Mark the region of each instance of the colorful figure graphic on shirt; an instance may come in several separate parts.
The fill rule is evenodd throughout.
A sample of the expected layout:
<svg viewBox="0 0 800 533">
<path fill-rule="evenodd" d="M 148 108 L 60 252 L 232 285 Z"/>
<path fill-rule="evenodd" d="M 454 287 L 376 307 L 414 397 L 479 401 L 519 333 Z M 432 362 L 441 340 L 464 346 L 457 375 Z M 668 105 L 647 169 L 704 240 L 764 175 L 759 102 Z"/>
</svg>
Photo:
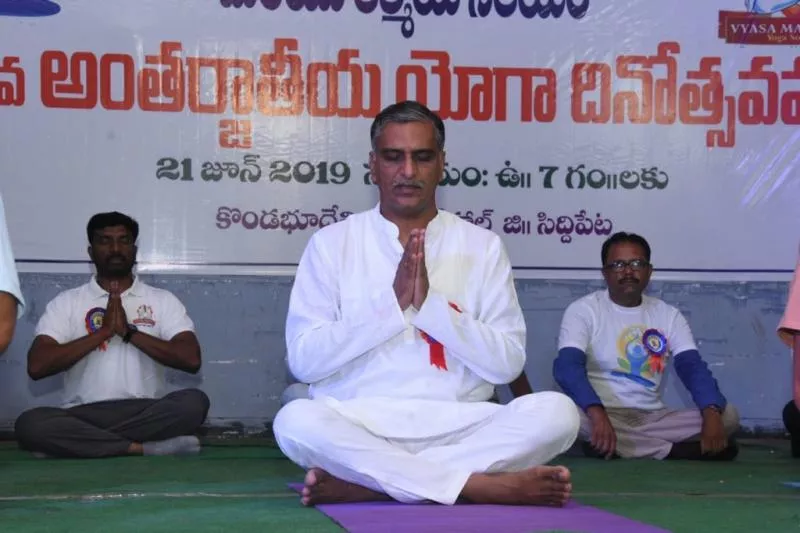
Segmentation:
<svg viewBox="0 0 800 533">
<path fill-rule="evenodd" d="M 618 338 L 617 345 L 619 354 L 617 360 L 619 368 L 611 372 L 616 376 L 622 376 L 649 388 L 655 388 L 664 368 L 663 358 L 666 350 L 666 340 L 660 332 L 643 325 L 634 325 L 626 328 Z"/>
</svg>

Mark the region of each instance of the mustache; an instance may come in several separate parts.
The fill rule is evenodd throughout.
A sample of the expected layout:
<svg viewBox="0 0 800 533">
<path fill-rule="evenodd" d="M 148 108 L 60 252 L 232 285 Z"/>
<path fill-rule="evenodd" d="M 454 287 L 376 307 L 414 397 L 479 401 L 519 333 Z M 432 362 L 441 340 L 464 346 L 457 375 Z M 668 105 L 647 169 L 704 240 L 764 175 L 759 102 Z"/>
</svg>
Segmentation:
<svg viewBox="0 0 800 533">
<path fill-rule="evenodd" d="M 118 260 L 124 261 L 126 260 L 125 256 L 118 254 L 114 254 L 116 255 L 112 255 L 107 258 L 107 262 L 109 262 L 115 259 L 120 259 Z"/>
<path fill-rule="evenodd" d="M 424 187 L 424 182 L 420 180 L 405 180 L 401 181 L 393 182 L 393 188 L 402 187 L 411 187 L 421 189 Z"/>
<path fill-rule="evenodd" d="M 627 282 L 639 283 L 639 279 L 634 277 L 626 277 L 619 280 L 619 283 L 629 283 Z"/>
</svg>

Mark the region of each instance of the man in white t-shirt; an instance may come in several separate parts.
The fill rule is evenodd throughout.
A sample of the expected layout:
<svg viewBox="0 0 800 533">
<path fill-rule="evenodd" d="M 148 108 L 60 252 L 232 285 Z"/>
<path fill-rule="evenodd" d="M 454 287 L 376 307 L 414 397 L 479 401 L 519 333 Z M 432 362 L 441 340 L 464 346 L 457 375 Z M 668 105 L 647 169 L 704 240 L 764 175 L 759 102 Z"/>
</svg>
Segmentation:
<svg viewBox="0 0 800 533">
<path fill-rule="evenodd" d="M 651 277 L 650 245 L 639 235 L 620 232 L 612 236 L 603 244 L 601 257 L 607 290 L 594 292 L 572 303 L 564 313 L 558 344 L 559 352 L 554 364 L 554 377 L 561 387 L 583 410 L 580 437 L 587 455 L 609 458 L 702 459 L 730 460 L 736 457 L 738 449 L 731 437 L 738 428 L 738 415 L 734 407 L 727 403 L 709 369 L 699 354 L 689 326 L 680 311 L 659 299 L 643 295 Z M 668 409 L 662 401 L 662 379 L 670 361 L 697 405 L 696 409 Z"/>
<path fill-rule="evenodd" d="M 17 321 L 24 313 L 25 303 L 21 292 L 9 235 L 7 228 L 2 197 L 0 197 L 0 356 L 4 353 L 12 341 Z"/>
<path fill-rule="evenodd" d="M 123 213 L 111 212 L 94 215 L 87 225 L 88 251 L 97 273 L 87 284 L 60 293 L 48 305 L 36 328 L 34 340 L 28 354 L 28 374 L 35 380 L 64 372 L 64 402 L 61 408 L 39 406 L 20 415 L 15 424 L 16 438 L 22 448 L 45 456 L 91 458 L 130 455 L 164 455 L 198 453 L 200 445 L 195 433 L 204 421 L 209 407 L 209 398 L 198 389 L 184 389 L 164 395 L 164 370 L 168 367 L 195 374 L 201 367 L 201 352 L 192 321 L 180 301 L 168 291 L 149 286 L 132 273 L 137 251 L 138 223 Z"/>
</svg>

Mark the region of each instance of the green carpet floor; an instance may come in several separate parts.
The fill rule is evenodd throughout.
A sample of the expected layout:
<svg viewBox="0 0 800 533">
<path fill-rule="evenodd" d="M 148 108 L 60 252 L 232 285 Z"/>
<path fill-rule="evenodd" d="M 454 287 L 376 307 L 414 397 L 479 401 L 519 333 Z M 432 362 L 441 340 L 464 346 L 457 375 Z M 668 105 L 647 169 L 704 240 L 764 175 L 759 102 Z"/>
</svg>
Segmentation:
<svg viewBox="0 0 800 533">
<path fill-rule="evenodd" d="M 285 483 L 302 479 L 302 472 L 269 446 L 207 446 L 199 457 L 124 458 L 80 461 L 36 459 L 17 450 L 11 442 L 0 445 L 0 522 L 3 531 L 19 533 L 103 532 L 192 533 L 232 532 L 243 533 L 342 531 L 338 526 L 316 510 L 303 508 Z M 800 532 L 800 489 L 783 487 L 781 481 L 800 480 L 800 460 L 792 460 L 784 443 L 746 443 L 739 458 L 733 463 L 630 461 L 607 461 L 568 457 L 556 462 L 569 465 L 574 475 L 575 500 L 680 533 L 729 532 Z"/>
</svg>

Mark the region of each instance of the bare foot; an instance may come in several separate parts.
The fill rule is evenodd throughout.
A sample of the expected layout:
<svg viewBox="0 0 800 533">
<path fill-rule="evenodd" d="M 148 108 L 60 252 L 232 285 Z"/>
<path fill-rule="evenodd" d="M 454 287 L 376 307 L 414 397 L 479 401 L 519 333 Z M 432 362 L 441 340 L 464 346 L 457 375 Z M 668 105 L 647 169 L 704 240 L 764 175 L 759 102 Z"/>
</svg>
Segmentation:
<svg viewBox="0 0 800 533">
<path fill-rule="evenodd" d="M 388 495 L 374 491 L 365 487 L 344 481 L 319 468 L 312 468 L 306 474 L 301 495 L 301 501 L 303 505 L 312 506 L 320 504 L 341 503 L 349 503 L 369 501 L 387 501 L 391 499 Z"/>
<path fill-rule="evenodd" d="M 491 474 L 473 474 L 468 480 L 461 494 L 466 499 L 474 503 L 488 504 L 547 506 L 561 507 L 569 500 L 571 492 L 570 473 L 566 467 L 560 466 L 538 466 L 519 472 Z"/>
</svg>

